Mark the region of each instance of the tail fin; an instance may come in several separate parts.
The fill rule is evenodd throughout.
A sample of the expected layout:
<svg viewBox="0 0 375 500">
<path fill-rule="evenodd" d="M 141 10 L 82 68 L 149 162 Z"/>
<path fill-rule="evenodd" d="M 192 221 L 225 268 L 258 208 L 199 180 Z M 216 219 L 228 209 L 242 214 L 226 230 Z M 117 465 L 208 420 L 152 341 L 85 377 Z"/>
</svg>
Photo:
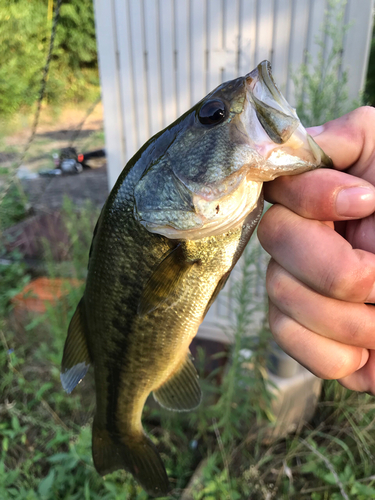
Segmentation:
<svg viewBox="0 0 375 500">
<path fill-rule="evenodd" d="M 102 430 L 97 427 L 94 420 L 92 443 L 92 450 L 94 463 L 95 467 L 99 474 L 104 475 L 119 469 L 124 469 L 131 473 L 148 494 L 154 496 L 162 496 L 167 494 L 169 490 L 168 478 L 161 458 L 156 448 L 149 438 L 143 433 L 138 435 L 133 439 L 130 437 L 127 443 L 115 442 L 106 430 Z"/>
</svg>

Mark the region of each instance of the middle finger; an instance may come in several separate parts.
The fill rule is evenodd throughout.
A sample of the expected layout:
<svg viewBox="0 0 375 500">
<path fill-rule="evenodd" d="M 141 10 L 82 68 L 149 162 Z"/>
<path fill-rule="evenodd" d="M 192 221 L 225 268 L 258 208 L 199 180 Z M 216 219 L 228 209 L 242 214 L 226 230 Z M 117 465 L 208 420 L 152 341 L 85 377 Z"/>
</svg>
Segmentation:
<svg viewBox="0 0 375 500">
<path fill-rule="evenodd" d="M 359 303 L 352 303 L 326 297 L 315 292 L 299 281 L 271 259 L 267 272 L 267 291 L 271 302 L 284 314 L 293 319 L 304 327 L 320 335 L 345 344 L 370 349 L 375 349 L 375 338 L 373 334 L 375 327 L 375 306 Z"/>
<path fill-rule="evenodd" d="M 265 213 L 258 229 L 258 237 L 265 250 L 285 269 L 300 281 L 319 293 L 337 299 L 353 302 L 373 302 L 375 298 L 375 290 L 373 291 L 375 280 L 375 255 L 359 249 L 353 249 L 351 245 L 328 225 L 318 221 L 303 218 L 281 205 L 274 205 Z"/>
</svg>

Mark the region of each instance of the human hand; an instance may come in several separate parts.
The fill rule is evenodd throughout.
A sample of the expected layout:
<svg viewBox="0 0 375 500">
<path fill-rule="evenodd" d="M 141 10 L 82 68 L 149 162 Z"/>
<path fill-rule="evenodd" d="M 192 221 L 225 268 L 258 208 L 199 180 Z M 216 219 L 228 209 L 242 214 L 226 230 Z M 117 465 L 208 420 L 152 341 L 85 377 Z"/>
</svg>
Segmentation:
<svg viewBox="0 0 375 500">
<path fill-rule="evenodd" d="M 350 389 L 375 393 L 375 305 L 375 300 L 375 108 L 362 107 L 336 120 L 310 130 L 316 141 L 332 159 L 336 170 L 321 169 L 290 177 L 281 177 L 265 185 L 265 199 L 276 204 L 267 211 L 257 229 L 260 243 L 272 257 L 267 273 L 267 289 L 270 301 L 269 319 L 271 329 L 277 343 L 289 354 L 319 377 L 327 379 L 338 379 L 341 384 Z"/>
</svg>

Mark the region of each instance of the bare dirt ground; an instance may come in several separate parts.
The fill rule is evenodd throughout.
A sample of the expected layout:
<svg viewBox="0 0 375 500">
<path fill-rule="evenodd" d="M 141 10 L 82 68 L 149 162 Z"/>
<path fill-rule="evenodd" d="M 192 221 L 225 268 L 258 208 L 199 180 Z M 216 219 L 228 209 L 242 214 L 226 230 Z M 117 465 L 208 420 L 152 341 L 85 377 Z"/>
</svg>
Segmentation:
<svg viewBox="0 0 375 500">
<path fill-rule="evenodd" d="M 69 145 L 77 129 L 86 115 L 90 105 L 68 108 L 59 112 L 46 108 L 42 110 L 40 121 L 35 138 L 25 158 L 24 164 L 31 172 L 36 172 L 42 169 L 54 168 L 52 154 Z M 3 124 L 0 131 L 0 166 L 4 168 L 12 167 L 20 157 L 30 137 L 33 115 L 25 117 L 19 115 L 9 124 Z M 98 103 L 87 118 L 77 139 L 73 145 L 80 152 L 104 148 L 103 113 L 102 103 Z"/>
<path fill-rule="evenodd" d="M 61 149 L 72 145 L 81 153 L 104 148 L 103 113 L 102 103 L 98 103 L 94 108 L 91 104 L 74 108 L 67 108 L 59 112 L 49 109 L 42 109 L 40 120 L 35 137 L 21 165 L 20 161 L 25 147 L 30 137 L 33 118 L 33 114 L 26 117 L 19 115 L 10 123 L 1 127 L 0 134 L 0 186 L 6 183 L 10 176 L 15 175 L 19 166 L 24 173 L 34 173 L 55 168 L 53 153 L 59 153 Z M 70 196 L 79 206 L 87 199 L 91 199 L 96 205 L 101 206 L 107 195 L 107 187 L 106 168 L 85 169 L 83 173 L 78 175 L 31 179 L 22 180 L 23 187 L 35 212 L 50 211 L 60 207 L 65 195 Z M 84 119 L 81 131 L 73 143 L 72 141 Z"/>
</svg>

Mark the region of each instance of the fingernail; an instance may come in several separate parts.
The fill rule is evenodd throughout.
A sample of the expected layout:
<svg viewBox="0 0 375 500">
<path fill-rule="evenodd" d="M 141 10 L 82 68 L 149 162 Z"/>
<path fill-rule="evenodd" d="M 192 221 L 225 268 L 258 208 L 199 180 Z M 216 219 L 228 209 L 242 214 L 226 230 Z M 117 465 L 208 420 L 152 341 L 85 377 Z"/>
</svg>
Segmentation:
<svg viewBox="0 0 375 500">
<path fill-rule="evenodd" d="M 306 129 L 309 134 L 313 137 L 315 137 L 322 133 L 324 130 L 324 125 L 320 125 L 320 126 L 311 127 Z"/>
<path fill-rule="evenodd" d="M 342 189 L 338 194 L 336 200 L 336 210 L 338 215 L 342 216 L 355 218 L 356 217 L 364 217 L 369 215 L 375 211 L 375 189 L 368 187 L 362 187 L 358 186 Z"/>
</svg>

